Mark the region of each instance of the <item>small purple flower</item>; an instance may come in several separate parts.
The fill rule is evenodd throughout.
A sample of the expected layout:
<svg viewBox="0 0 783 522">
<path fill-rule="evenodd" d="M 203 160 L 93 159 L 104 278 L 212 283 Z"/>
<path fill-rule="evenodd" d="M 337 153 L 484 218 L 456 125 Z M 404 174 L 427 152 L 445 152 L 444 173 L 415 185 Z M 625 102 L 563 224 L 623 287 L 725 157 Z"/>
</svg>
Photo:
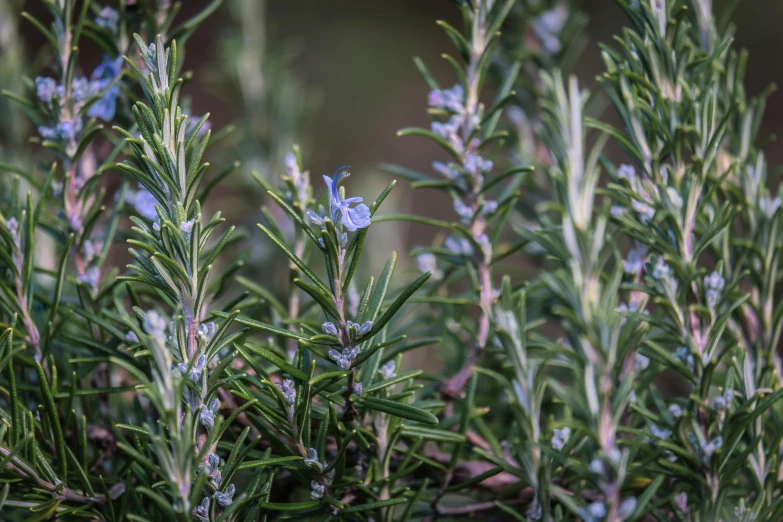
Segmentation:
<svg viewBox="0 0 783 522">
<path fill-rule="evenodd" d="M 324 222 L 324 218 L 314 211 L 307 211 L 306 216 L 309 222 L 315 225 L 321 226 Z"/>
<path fill-rule="evenodd" d="M 493 214 L 497 210 L 498 206 L 498 202 L 495 200 L 489 200 L 484 203 L 483 209 L 482 207 L 481 213 L 486 216 Z"/>
<path fill-rule="evenodd" d="M 51 127 L 39 126 L 38 131 L 41 137 L 45 140 L 51 141 L 55 141 L 58 137 L 58 135 L 56 127 Z"/>
<path fill-rule="evenodd" d="M 190 219 L 192 220 L 181 222 L 180 225 L 180 230 L 182 234 L 185 241 L 189 241 L 193 228 L 195 221 L 194 219 Z"/>
<path fill-rule="evenodd" d="M 307 453 L 307 457 L 304 459 L 304 463 L 308 465 L 312 465 L 316 467 L 320 470 L 324 469 L 323 468 L 323 464 L 319 461 L 318 451 L 314 448 L 309 448 Z"/>
<path fill-rule="evenodd" d="M 688 499 L 686 493 L 682 492 L 675 497 L 675 503 L 678 509 L 683 513 L 687 513 L 689 509 L 688 508 Z"/>
<path fill-rule="evenodd" d="M 127 342 L 132 343 L 138 343 L 139 339 L 135 332 L 134 332 L 130 330 L 126 333 L 125 339 Z"/>
<path fill-rule="evenodd" d="M 143 217 L 147 219 L 153 220 L 158 216 L 155 207 L 157 202 L 153 195 L 149 191 L 142 187 L 140 187 L 137 191 L 129 194 L 127 198 L 128 203 L 132 204 L 138 213 Z"/>
<path fill-rule="evenodd" d="M 206 405 L 202 409 L 199 416 L 200 423 L 208 429 L 212 429 L 214 426 L 214 416 L 219 409 L 220 403 L 218 399 L 213 399 L 208 408 Z"/>
<path fill-rule="evenodd" d="M 635 180 L 636 176 L 635 168 L 631 165 L 626 164 L 622 164 L 617 170 L 617 174 L 620 179 L 625 179 L 632 183 Z"/>
<path fill-rule="evenodd" d="M 165 336 L 165 332 L 167 327 L 165 318 L 164 318 L 154 310 L 151 310 L 146 313 L 144 318 L 143 325 L 144 330 L 149 334 L 156 337 L 161 337 Z"/>
<path fill-rule="evenodd" d="M 721 448 L 723 444 L 723 440 L 722 436 L 718 436 L 710 442 L 704 443 L 701 446 L 702 450 L 707 458 L 711 457 L 715 452 Z"/>
<path fill-rule="evenodd" d="M 638 274 L 642 272 L 644 260 L 644 256 L 646 253 L 646 248 L 643 246 L 638 246 L 629 251 L 627 259 L 623 261 L 623 265 L 624 271 L 628 274 Z"/>
<path fill-rule="evenodd" d="M 323 175 L 324 180 L 329 188 L 332 217 L 335 221 L 340 221 L 348 231 L 355 232 L 356 230 L 368 227 L 371 223 L 370 209 L 362 203 L 363 199 L 359 197 L 340 199 L 338 188 L 338 184 L 341 179 L 351 174 L 343 171 L 348 167 L 341 167 L 336 172 L 334 178 Z M 352 208 L 350 207 L 354 203 L 358 204 Z"/>
<path fill-rule="evenodd" d="M 95 69 L 91 76 L 91 87 L 93 91 L 100 91 L 107 88 L 110 84 L 121 72 L 123 61 L 121 56 L 113 60 L 109 55 L 104 55 L 103 60 Z M 120 94 L 120 89 L 115 85 L 109 88 L 88 110 L 88 116 L 102 119 L 108 121 L 113 118 L 116 110 L 116 101 Z"/>
<path fill-rule="evenodd" d="M 90 261 L 98 255 L 101 249 L 101 245 L 96 243 L 91 240 L 86 240 L 83 245 L 82 248 L 85 260 L 88 262 Z"/>
<path fill-rule="evenodd" d="M 708 307 L 712 310 L 714 310 L 720 300 L 725 284 L 725 280 L 721 275 L 714 271 L 708 276 L 704 278 L 705 294 Z"/>
<path fill-rule="evenodd" d="M 692 372 L 695 366 L 695 360 L 693 356 L 687 347 L 681 346 L 674 352 L 674 356 Z"/>
<path fill-rule="evenodd" d="M 535 522 L 540 521 L 543 517 L 543 513 L 541 505 L 537 497 L 534 497 L 532 501 L 528 507 L 525 513 L 526 519 L 529 522 Z"/>
<path fill-rule="evenodd" d="M 456 180 L 459 176 L 459 171 L 451 166 L 441 162 L 435 161 L 432 165 L 434 170 L 450 180 Z"/>
<path fill-rule="evenodd" d="M 431 253 L 425 253 L 419 255 L 416 257 L 418 269 L 423 273 L 430 272 L 432 273 L 431 280 L 440 280 L 443 276 L 443 272 L 439 270 L 436 256 Z"/>
<path fill-rule="evenodd" d="M 651 435 L 655 437 L 663 440 L 667 439 L 672 435 L 672 431 L 668 429 L 662 428 L 652 423 L 650 430 Z"/>
<path fill-rule="evenodd" d="M 619 504 L 618 511 L 618 515 L 622 521 L 631 516 L 635 510 L 637 505 L 637 501 L 635 497 L 628 497 Z"/>
<path fill-rule="evenodd" d="M 100 279 L 100 269 L 97 267 L 92 267 L 85 272 L 77 276 L 77 281 L 86 285 L 93 290 L 97 289 Z"/>
<path fill-rule="evenodd" d="M 282 384 L 276 384 L 276 386 L 283 394 L 286 400 L 289 405 L 294 405 L 296 398 L 296 390 L 294 386 L 294 382 L 289 379 L 285 379 Z"/>
<path fill-rule="evenodd" d="M 7 219 L 6 226 L 7 230 L 12 234 L 10 235 L 16 235 L 16 233 L 18 229 L 18 222 L 16 218 L 15 217 L 11 217 L 8 221 Z"/>
<path fill-rule="evenodd" d="M 781 206 L 781 198 L 779 197 L 772 199 L 768 196 L 764 196 L 759 199 L 758 207 L 761 211 L 767 218 L 772 219 L 778 210 Z"/>
<path fill-rule="evenodd" d="M 93 71 L 91 75 L 91 80 L 98 83 L 102 89 L 105 87 L 118 76 L 121 72 L 123 64 L 123 60 L 121 56 L 114 58 L 104 54 L 102 61 Z"/>
<path fill-rule="evenodd" d="M 372 330 L 373 322 L 371 321 L 366 321 L 360 324 L 351 321 L 347 321 L 346 325 L 350 328 L 352 327 L 360 337 L 368 334 Z"/>
<path fill-rule="evenodd" d="M 286 154 L 284 161 L 285 167 L 289 176 L 296 177 L 300 171 L 295 153 L 290 152 Z"/>
<path fill-rule="evenodd" d="M 187 131 L 190 135 L 196 128 L 202 117 L 197 116 L 193 115 L 188 115 L 187 127 Z M 211 122 L 207 119 L 198 129 L 197 136 L 203 136 L 210 130 L 211 126 Z"/>
<path fill-rule="evenodd" d="M 733 398 L 733 393 L 731 390 L 727 390 L 721 395 L 715 398 L 713 402 L 714 408 L 719 412 L 727 409 L 731 405 Z"/>
<path fill-rule="evenodd" d="M 92 83 L 84 77 L 77 77 L 72 80 L 71 87 L 71 100 L 75 107 L 79 108 L 95 94 L 101 89 L 97 84 Z"/>
<path fill-rule="evenodd" d="M 428 95 L 428 105 L 435 108 L 440 108 L 444 107 L 445 103 L 445 97 L 442 90 L 436 89 L 431 91 Z"/>
<path fill-rule="evenodd" d="M 594 458 L 590 463 L 589 468 L 591 472 L 595 474 L 600 476 L 605 473 L 605 466 L 602 460 L 598 458 Z"/>
<path fill-rule="evenodd" d="M 195 383 L 200 380 L 202 371 L 206 368 L 207 362 L 206 356 L 202 354 L 197 360 L 195 365 L 191 367 L 189 372 L 188 377 L 190 381 Z M 188 372 L 188 364 L 180 363 L 178 366 L 179 370 L 184 374 L 184 373 Z"/>
<path fill-rule="evenodd" d="M 329 350 L 328 355 L 330 359 L 334 360 L 337 365 L 342 369 L 346 370 L 350 368 L 356 355 L 358 350 L 355 347 L 354 349 L 344 348 L 341 353 L 337 350 L 333 349 Z"/>
<path fill-rule="evenodd" d="M 202 341 L 206 343 L 210 341 L 214 336 L 216 332 L 216 326 L 214 322 L 209 322 L 205 323 L 200 323 L 197 334 Z"/>
<path fill-rule="evenodd" d="M 638 372 L 645 370 L 649 365 L 650 362 L 648 357 L 636 352 L 634 362 L 634 369 Z"/>
<path fill-rule="evenodd" d="M 568 9 L 563 5 L 558 5 L 553 8 L 543 12 L 537 17 L 533 19 L 532 24 L 533 30 L 540 39 L 544 48 L 548 53 L 553 54 L 558 52 L 562 49 L 562 45 L 560 41 L 560 35 L 568 18 Z"/>
<path fill-rule="evenodd" d="M 634 210 L 639 214 L 641 223 L 646 223 L 650 221 L 654 218 L 655 213 L 655 209 L 646 203 L 642 202 L 643 201 L 634 200 L 631 205 Z"/>
<path fill-rule="evenodd" d="M 111 32 L 116 32 L 119 19 L 119 14 L 117 10 L 107 6 L 101 9 L 95 20 L 96 25 Z"/>
<path fill-rule="evenodd" d="M 193 509 L 192 514 L 196 517 L 202 522 L 208 522 L 209 518 L 209 511 L 210 501 L 209 497 L 204 497 L 200 505 Z"/>
<path fill-rule="evenodd" d="M 463 223 L 467 224 L 471 222 L 474 216 L 474 212 L 472 208 L 459 199 L 455 199 L 453 204 L 455 212 L 459 215 Z"/>
<path fill-rule="evenodd" d="M 35 77 L 36 93 L 37 97 L 42 101 L 46 103 L 51 102 L 56 92 L 57 83 L 53 78 L 45 77 Z"/>
<path fill-rule="evenodd" d="M 457 84 L 450 88 L 443 90 L 433 90 L 428 95 L 428 104 L 430 107 L 444 109 L 448 110 L 452 112 L 459 113 L 464 111 L 464 90 L 461 85 Z"/>
<path fill-rule="evenodd" d="M 468 153 L 465 157 L 464 170 L 470 175 L 475 178 L 476 178 L 482 174 L 490 171 L 493 167 L 493 162 L 490 160 L 485 160 L 479 155 L 472 153 Z"/>
<path fill-rule="evenodd" d="M 605 517 L 607 512 L 605 504 L 600 501 L 596 501 L 584 508 L 580 508 L 578 513 L 584 522 L 600 522 Z"/>
<path fill-rule="evenodd" d="M 623 215 L 625 211 L 624 207 L 617 205 L 613 205 L 610 209 L 610 214 L 612 218 L 618 219 Z"/>
<path fill-rule="evenodd" d="M 73 120 L 65 120 L 57 125 L 57 132 L 58 136 L 65 141 L 71 142 L 75 140 L 77 135 L 81 132 L 83 126 L 80 117 Z"/>
<path fill-rule="evenodd" d="M 465 238 L 458 238 L 453 236 L 449 236 L 444 242 L 444 247 L 449 250 L 453 253 L 459 255 L 468 255 L 472 254 L 473 250 L 472 246 L 469 240 Z"/>
<path fill-rule="evenodd" d="M 396 364 L 394 360 L 392 360 L 387 362 L 387 363 L 380 367 L 379 371 L 385 380 L 391 379 L 396 376 Z"/>
<path fill-rule="evenodd" d="M 318 500 L 322 498 L 325 492 L 325 486 L 317 482 L 314 479 L 311 483 L 311 500 Z"/>
<path fill-rule="evenodd" d="M 458 132 L 462 119 L 458 116 L 453 116 L 446 122 L 435 121 L 431 123 L 431 129 L 433 133 L 445 139 L 449 139 L 456 137 L 456 133 Z"/>
<path fill-rule="evenodd" d="M 68 221 L 70 228 L 74 231 L 81 232 L 83 224 L 82 217 L 78 214 L 74 214 L 69 217 Z"/>
<path fill-rule="evenodd" d="M 51 127 L 42 126 L 38 127 L 38 131 L 42 138 L 49 141 L 60 141 L 67 142 L 73 145 L 75 142 L 76 138 L 81 131 L 83 126 L 81 118 L 75 118 L 75 119 L 63 121 Z"/>
<path fill-rule="evenodd" d="M 570 428 L 567 426 L 561 429 L 555 429 L 552 437 L 550 442 L 553 448 L 558 451 L 562 450 L 568 440 L 570 436 Z"/>
<path fill-rule="evenodd" d="M 91 105 L 87 114 L 89 117 L 101 119 L 105 121 L 109 121 L 113 119 L 116 111 L 116 105 L 117 99 L 120 93 L 120 89 L 116 86 L 112 86 L 105 94 Z"/>
<path fill-rule="evenodd" d="M 235 491 L 235 486 L 231 483 L 226 489 L 224 493 L 219 491 L 215 492 L 215 497 L 218 503 L 219 504 L 224 507 L 231 505 Z"/>
<path fill-rule="evenodd" d="M 333 336 L 337 336 L 338 332 L 337 328 L 334 323 L 330 322 L 324 322 L 322 325 L 322 329 L 325 334 Z"/>
</svg>

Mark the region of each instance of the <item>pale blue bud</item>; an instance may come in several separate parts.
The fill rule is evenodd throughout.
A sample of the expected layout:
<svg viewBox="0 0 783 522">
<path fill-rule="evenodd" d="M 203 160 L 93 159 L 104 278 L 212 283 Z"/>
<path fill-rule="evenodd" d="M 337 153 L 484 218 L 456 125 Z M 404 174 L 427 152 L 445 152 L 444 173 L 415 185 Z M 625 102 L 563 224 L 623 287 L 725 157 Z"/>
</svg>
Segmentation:
<svg viewBox="0 0 783 522">
<path fill-rule="evenodd" d="M 119 19 L 119 14 L 117 10 L 107 6 L 102 8 L 95 20 L 96 25 L 111 32 L 116 32 Z"/>
<path fill-rule="evenodd" d="M 395 377 L 396 365 L 395 360 L 391 360 L 381 366 L 379 370 L 385 380 L 391 379 L 391 378 Z"/>
<path fill-rule="evenodd" d="M 553 435 L 551 439 L 551 444 L 553 448 L 558 451 L 561 451 L 567 442 L 570 436 L 570 428 L 567 426 L 561 429 L 555 429 Z"/>
<path fill-rule="evenodd" d="M 338 335 L 338 331 L 334 323 L 330 322 L 324 322 L 322 325 L 322 331 L 328 335 L 336 336 Z"/>
<path fill-rule="evenodd" d="M 318 500 L 322 498 L 324 494 L 325 490 L 325 486 L 318 483 L 317 481 L 313 480 L 311 483 L 311 500 Z"/>
<path fill-rule="evenodd" d="M 199 417 L 200 423 L 208 429 L 212 429 L 214 426 L 214 415 L 211 409 L 206 407 L 202 407 Z"/>
<path fill-rule="evenodd" d="M 235 487 L 232 483 L 226 488 L 225 492 L 216 492 L 215 497 L 218 503 L 222 506 L 226 507 L 231 505 L 235 491 Z"/>
<path fill-rule="evenodd" d="M 320 216 L 317 212 L 313 211 L 307 211 L 306 215 L 309 222 L 315 225 L 321 226 L 324 224 L 324 220 L 322 216 Z"/>
</svg>

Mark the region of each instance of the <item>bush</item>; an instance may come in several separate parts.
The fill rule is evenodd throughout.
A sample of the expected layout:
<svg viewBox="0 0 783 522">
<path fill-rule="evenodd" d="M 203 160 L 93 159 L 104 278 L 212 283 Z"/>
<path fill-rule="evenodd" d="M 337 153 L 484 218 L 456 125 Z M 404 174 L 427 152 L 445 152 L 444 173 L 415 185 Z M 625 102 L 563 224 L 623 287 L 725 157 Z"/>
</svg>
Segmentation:
<svg viewBox="0 0 783 522">
<path fill-rule="evenodd" d="M 771 521 L 783 519 L 780 485 L 783 423 L 780 342 L 783 308 L 776 300 L 782 251 L 780 197 L 774 195 L 757 134 L 767 92 L 749 99 L 742 84 L 747 55 L 732 49 L 731 26 L 713 19 L 710 0 L 619 0 L 629 24 L 602 52 L 605 68 L 592 91 L 560 73 L 575 61 L 585 18 L 561 2 L 487 0 L 457 1 L 465 27 L 437 22 L 454 44 L 454 80 L 440 84 L 420 59 L 415 62 L 431 90 L 427 102 L 432 127 L 403 129 L 398 134 L 428 138 L 444 151 L 428 175 L 392 164 L 381 168 L 421 189 L 441 191 L 453 200 L 454 221 L 381 211 L 395 181 L 366 205 L 348 181 L 348 166 L 312 181 L 298 146 L 285 157 L 285 174 L 254 175 L 271 204 L 258 228 L 289 264 L 281 275 L 271 261 L 258 278 L 243 271 L 251 241 L 217 214 L 202 215 L 202 206 L 217 184 L 240 167 L 236 162 L 212 175 L 204 151 L 230 133 L 189 112 L 183 46 L 220 0 L 178 25 L 178 3 L 122 2 L 119 10 L 70 0 L 42 0 L 50 12 L 44 20 L 24 14 L 51 46 L 50 70 L 5 96 L 18 103 L 38 130 L 30 140 L 38 161 L 27 168 L 19 153 L 3 169 L 0 233 L 0 505 L 4 520 L 395 520 Z M 413 251 L 422 274 L 396 273 L 397 253 L 372 277 L 363 249 L 368 235 L 385 233 L 381 222 L 402 220 L 440 228 L 435 245 Z M 440 374 L 405 363 L 412 350 L 438 350 L 449 362 Z M 95 45 L 106 54 L 90 75 L 80 73 L 80 46 Z M 608 99 L 614 113 L 592 118 L 591 99 Z M 127 270 L 116 265 L 121 241 L 130 244 Z"/>
</svg>

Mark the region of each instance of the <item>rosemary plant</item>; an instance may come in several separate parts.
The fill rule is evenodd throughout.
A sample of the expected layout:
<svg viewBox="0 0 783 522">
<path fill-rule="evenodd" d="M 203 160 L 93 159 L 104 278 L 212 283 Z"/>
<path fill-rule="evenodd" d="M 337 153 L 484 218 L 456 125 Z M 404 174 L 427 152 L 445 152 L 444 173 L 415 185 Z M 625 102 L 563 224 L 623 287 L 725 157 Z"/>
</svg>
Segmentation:
<svg viewBox="0 0 783 522">
<path fill-rule="evenodd" d="M 46 21 L 20 14 L 45 36 L 47 70 L 2 93 L 23 109 L 31 122 L 30 152 L 18 149 L 22 129 L 3 129 L 0 195 L 0 515 L 1 520 L 262 521 L 272 520 L 419 521 L 447 520 L 760 522 L 782 520 L 783 369 L 779 355 L 783 307 L 778 302 L 783 211 L 758 136 L 769 89 L 751 98 L 743 85 L 748 54 L 734 49 L 729 16 L 715 17 L 708 0 L 617 0 L 629 19 L 612 44 L 600 46 L 604 64 L 595 86 L 566 73 L 585 41 L 578 36 L 586 19 L 568 3 L 514 0 L 460 0 L 461 28 L 438 21 L 457 53 L 445 56 L 457 78 L 442 84 L 416 59 L 428 87 L 429 129 L 407 128 L 398 134 L 427 137 L 443 150 L 428 175 L 388 164 L 384 170 L 446 195 L 454 220 L 380 211 L 396 181 L 365 204 L 345 166 L 319 176 L 294 141 L 301 108 L 254 113 L 250 120 L 281 126 L 274 139 L 255 136 L 267 147 L 251 176 L 262 190 L 258 241 L 225 222 L 212 190 L 241 166 L 236 156 L 214 175 L 206 158 L 226 131 L 211 132 L 208 117 L 192 116 L 183 46 L 199 25 L 221 5 L 216 1 L 179 23 L 180 3 L 140 0 L 111 7 L 75 0 L 44 0 Z M 444 232 L 431 246 L 413 250 L 422 274 L 399 273 L 395 251 L 379 271 L 363 256 L 368 234 L 384 235 L 384 220 L 429 224 Z M 246 100 L 296 100 L 299 94 L 253 90 L 275 68 L 243 62 L 238 80 Z M 2 78 L 15 77 L 24 47 L 15 38 L 0 51 Z M 412 366 L 407 352 L 425 349 L 446 359 L 445 368 Z M 82 73 L 79 49 L 94 44 L 105 54 L 97 68 Z M 234 8 L 262 20 L 265 7 L 236 1 Z M 263 41 L 248 20 L 241 21 L 247 42 Z M 18 28 L 2 17 L 0 40 Z M 593 100 L 608 100 L 608 115 L 593 111 Z M 272 248 L 264 257 L 247 254 L 255 247 Z M 0 1 L 0 14 L 15 9 L 16 3 Z M 235 41 L 245 61 L 253 51 Z"/>
</svg>

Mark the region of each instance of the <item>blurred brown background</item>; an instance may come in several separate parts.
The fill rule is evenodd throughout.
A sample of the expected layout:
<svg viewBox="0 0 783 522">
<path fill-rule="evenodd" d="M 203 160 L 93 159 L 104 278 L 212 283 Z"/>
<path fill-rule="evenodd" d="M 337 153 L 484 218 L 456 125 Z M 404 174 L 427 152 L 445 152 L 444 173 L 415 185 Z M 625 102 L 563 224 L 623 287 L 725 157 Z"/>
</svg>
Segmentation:
<svg viewBox="0 0 783 522">
<path fill-rule="evenodd" d="M 412 56 L 420 56 L 444 86 L 455 82 L 451 68 L 439 55 L 454 51 L 451 43 L 434 21 L 442 18 L 460 27 L 460 16 L 453 2 L 446 0 L 402 0 L 390 1 L 342 0 L 226 0 L 187 43 L 185 66 L 196 74 L 184 91 L 192 100 L 192 114 L 211 113 L 212 129 L 220 129 L 234 121 L 238 130 L 210 158 L 216 169 L 238 159 L 244 166 L 222 186 L 211 206 L 222 209 L 228 220 L 254 231 L 263 192 L 248 174 L 253 168 L 269 179 L 277 180 L 282 171 L 281 157 L 294 142 L 302 145 L 305 161 L 317 191 L 323 190 L 320 175 L 347 163 L 353 167 L 350 193 L 372 199 L 392 179 L 376 167 L 384 161 L 431 173 L 430 162 L 442 153 L 426 139 L 396 137 L 396 130 L 407 126 L 429 126 L 426 110 L 427 87 L 413 64 Z M 751 96 L 783 78 L 780 56 L 783 45 L 783 0 L 743 0 L 734 13 L 736 48 L 746 48 L 751 53 L 745 82 Z M 597 43 L 610 41 L 628 21 L 613 0 L 597 0 L 565 3 L 588 14 L 587 44 L 573 72 L 588 86 L 603 68 Z M 410 211 L 450 219 L 453 212 L 446 196 L 432 190 L 411 191 L 404 180 L 386 204 L 386 211 Z M 371 236 L 381 248 L 365 250 L 377 254 L 374 265 L 382 263 L 391 248 L 404 252 L 414 245 L 430 243 L 435 232 L 425 227 L 385 223 Z M 37 52 L 43 44 L 41 36 L 28 22 L 18 23 L 31 75 L 40 72 L 46 57 Z M 761 136 L 780 134 L 783 123 L 783 95 L 776 93 L 770 98 Z M 210 0 L 186 0 L 179 19 L 184 19 L 208 5 Z M 771 170 L 783 162 L 783 154 L 773 141 L 765 148 Z M 100 59 L 96 50 L 84 48 L 82 56 L 86 71 Z M 41 3 L 29 0 L 22 7 L 47 20 Z M 13 156 L 14 149 L 6 138 L 0 149 Z M 715 13 L 722 13 L 721 2 L 716 1 Z M 2 85 L 14 91 L 19 85 Z"/>
<path fill-rule="evenodd" d="M 364 183 L 359 192 L 370 198 L 389 178 L 375 168 L 382 162 L 391 162 L 430 172 L 430 161 L 440 153 L 424 139 L 396 137 L 395 130 L 412 125 L 428 126 L 426 96 L 428 90 L 414 66 L 412 56 L 421 56 L 439 79 L 448 85 L 454 75 L 439 54 L 453 51 L 452 45 L 434 22 L 442 18 L 458 24 L 458 12 L 448 0 L 400 0 L 389 2 L 358 0 L 268 0 L 267 5 L 266 52 L 271 53 L 282 47 L 295 47 L 298 51 L 288 71 L 305 87 L 307 99 L 315 102 L 296 140 L 304 145 L 307 166 L 312 172 L 316 186 L 321 180 L 314 177 L 347 163 Z M 744 0 L 734 14 L 737 47 L 747 48 L 750 53 L 746 83 L 749 95 L 756 94 L 772 82 L 780 84 L 783 76 L 780 57 L 783 46 L 783 2 L 776 0 Z M 231 15 L 232 4 L 229 0 L 189 44 L 188 66 L 211 72 L 197 75 L 196 86 L 191 86 L 195 114 L 211 111 L 218 127 L 242 115 L 243 109 L 221 95 L 214 79 L 220 69 L 220 40 L 236 30 L 236 20 Z M 596 0 L 578 5 L 590 16 L 586 32 L 589 42 L 575 71 L 582 82 L 589 83 L 602 69 L 597 43 L 610 41 L 627 21 L 613 0 Z M 395 201 L 404 208 L 414 208 L 434 216 L 450 216 L 449 202 L 435 191 L 419 191 L 401 196 L 399 192 Z M 772 94 L 761 134 L 780 134 L 783 118 L 783 94 Z M 773 142 L 766 149 L 771 169 L 783 161 L 783 155 Z M 429 241 L 428 231 L 415 229 L 409 244 Z M 194 0 L 188 8 L 207 2 Z M 719 1 L 714 11 L 721 13 Z"/>
<path fill-rule="evenodd" d="M 185 93 L 192 98 L 194 114 L 212 113 L 213 130 L 237 121 L 252 133 L 243 140 L 234 140 L 214 164 L 239 158 L 244 164 L 233 186 L 254 186 L 248 173 L 252 167 L 273 180 L 280 173 L 280 153 L 293 141 L 303 145 L 306 167 L 311 170 L 314 185 L 320 189 L 320 175 L 348 163 L 354 168 L 352 193 L 357 191 L 369 199 L 391 179 L 376 168 L 380 162 L 390 162 L 431 173 L 430 162 L 439 157 L 439 151 L 424 139 L 396 137 L 396 130 L 409 126 L 429 126 L 425 109 L 427 88 L 413 64 L 412 56 L 421 56 L 439 80 L 450 86 L 454 75 L 440 54 L 454 49 L 434 20 L 443 19 L 459 25 L 459 13 L 449 0 L 402 0 L 390 1 L 342 0 L 226 0 L 188 42 L 185 66 L 196 73 Z M 783 48 L 783 3 L 779 0 L 743 0 L 735 11 L 736 47 L 748 48 L 750 55 L 746 84 L 751 95 L 783 79 L 780 55 Z M 574 71 L 586 85 L 603 69 L 597 43 L 610 41 L 627 21 L 613 0 L 566 2 L 587 13 L 589 20 L 585 33 L 589 41 Z M 449 200 L 434 191 L 410 192 L 401 186 L 392 199 L 398 210 L 416 209 L 434 217 L 451 216 Z M 270 62 L 281 62 L 279 77 L 258 77 L 258 92 L 278 88 L 284 97 L 296 88 L 296 95 L 286 100 L 275 99 L 269 107 L 254 103 L 237 84 L 238 76 L 247 76 L 248 67 L 269 72 Z M 241 204 L 223 205 L 230 220 L 241 221 L 257 210 L 261 191 L 231 190 L 225 186 L 221 196 Z M 430 241 L 432 231 L 390 224 L 384 242 L 387 250 Z M 771 96 L 761 135 L 780 134 L 783 118 L 783 95 Z M 33 56 L 42 43 L 40 35 L 25 21 L 19 25 L 28 55 Z M 182 19 L 209 4 L 209 0 L 183 1 Z M 783 155 L 773 142 L 765 149 L 772 169 L 783 161 Z M 243 33 L 241 21 L 251 16 L 266 21 L 255 30 Z M 258 54 L 237 58 L 235 51 L 242 38 L 248 48 L 258 47 Z M 23 7 L 37 15 L 44 12 L 37 2 L 27 1 Z M 285 112 L 304 112 L 302 121 L 286 122 Z M 84 61 L 98 61 L 85 50 Z M 286 139 L 277 137 L 283 127 Z M 291 89 L 280 77 L 292 82 Z M 720 0 L 714 10 L 721 13 Z"/>
</svg>

